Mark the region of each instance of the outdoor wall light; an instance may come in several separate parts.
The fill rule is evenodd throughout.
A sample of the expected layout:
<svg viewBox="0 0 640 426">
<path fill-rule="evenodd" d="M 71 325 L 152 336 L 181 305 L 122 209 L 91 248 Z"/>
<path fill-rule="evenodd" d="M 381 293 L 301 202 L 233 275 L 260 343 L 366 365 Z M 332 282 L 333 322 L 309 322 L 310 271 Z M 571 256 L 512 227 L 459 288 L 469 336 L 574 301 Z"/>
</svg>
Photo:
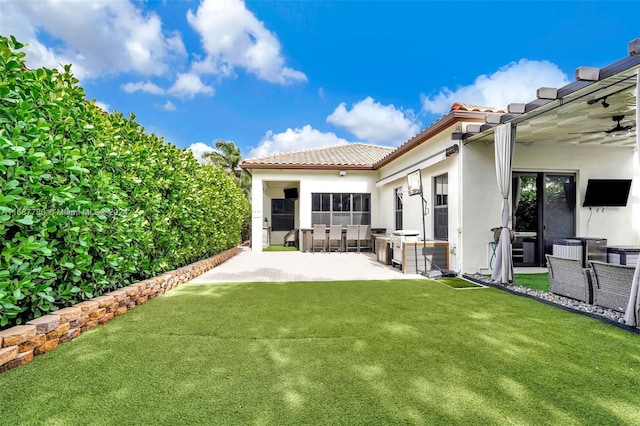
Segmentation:
<svg viewBox="0 0 640 426">
<path fill-rule="evenodd" d="M 340 170 L 339 172 L 339 176 L 342 177 L 346 176 L 347 172 L 346 170 Z"/>
</svg>

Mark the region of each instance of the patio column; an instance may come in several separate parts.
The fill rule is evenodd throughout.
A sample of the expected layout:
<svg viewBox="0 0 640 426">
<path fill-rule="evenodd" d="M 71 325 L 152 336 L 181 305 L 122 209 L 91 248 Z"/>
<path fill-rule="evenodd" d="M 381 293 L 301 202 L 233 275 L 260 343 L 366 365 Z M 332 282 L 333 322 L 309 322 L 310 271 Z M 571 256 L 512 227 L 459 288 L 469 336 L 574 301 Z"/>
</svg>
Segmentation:
<svg viewBox="0 0 640 426">
<path fill-rule="evenodd" d="M 514 272 L 511 251 L 511 235 L 508 227 L 510 216 L 509 196 L 512 171 L 512 165 L 516 134 L 516 127 L 510 123 L 506 123 L 496 127 L 495 134 L 495 159 L 497 180 L 498 188 L 502 196 L 501 232 L 496 252 L 496 262 L 491 279 L 495 281 L 499 281 L 506 284 L 513 281 Z"/>
<path fill-rule="evenodd" d="M 639 289 L 640 285 L 640 258 L 639 256 L 636 266 L 632 283 L 630 297 L 625 312 L 625 324 L 632 326 L 639 326 L 640 306 L 640 293 Z M 638 151 L 638 156 L 640 159 L 640 132 L 637 127 L 640 120 L 640 110 L 637 106 L 637 101 L 640 97 L 640 71 L 638 71 L 636 85 L 636 147 Z"/>
<path fill-rule="evenodd" d="M 251 247 L 253 252 L 261 252 L 263 248 L 262 243 L 262 239 L 264 219 L 264 213 L 263 208 L 264 196 L 263 179 L 255 174 L 252 177 L 252 193 L 251 191 L 252 199 L 251 201 L 252 205 L 252 222 Z"/>
</svg>

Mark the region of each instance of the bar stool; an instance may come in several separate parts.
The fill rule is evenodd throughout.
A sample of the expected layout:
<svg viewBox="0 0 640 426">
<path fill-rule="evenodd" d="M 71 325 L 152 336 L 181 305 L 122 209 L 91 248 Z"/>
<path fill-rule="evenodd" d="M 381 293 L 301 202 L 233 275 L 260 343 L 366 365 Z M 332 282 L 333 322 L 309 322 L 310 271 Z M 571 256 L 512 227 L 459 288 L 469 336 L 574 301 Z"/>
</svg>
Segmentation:
<svg viewBox="0 0 640 426">
<path fill-rule="evenodd" d="M 321 241 L 322 245 L 322 252 L 325 252 L 326 227 L 327 225 L 321 224 L 313 224 L 312 247 L 312 253 L 315 253 L 316 241 Z"/>
</svg>

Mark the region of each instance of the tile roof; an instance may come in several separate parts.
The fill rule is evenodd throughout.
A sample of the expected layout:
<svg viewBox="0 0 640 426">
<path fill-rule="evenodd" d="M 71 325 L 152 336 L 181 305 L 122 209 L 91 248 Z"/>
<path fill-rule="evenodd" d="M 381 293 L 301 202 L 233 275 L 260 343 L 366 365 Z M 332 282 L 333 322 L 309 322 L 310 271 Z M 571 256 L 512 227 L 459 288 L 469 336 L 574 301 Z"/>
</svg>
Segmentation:
<svg viewBox="0 0 640 426">
<path fill-rule="evenodd" d="M 392 152 L 393 148 L 357 143 L 353 143 L 328 147 L 294 152 L 284 153 L 258 158 L 246 159 L 241 162 L 241 167 L 246 169 L 275 168 L 309 168 L 332 169 L 338 168 L 357 169 L 373 169 L 374 164 Z"/>
<path fill-rule="evenodd" d="M 468 122 L 484 122 L 484 118 L 489 114 L 500 110 L 493 108 L 460 103 L 454 103 L 449 113 L 439 118 L 433 123 L 411 138 L 400 145 L 388 155 L 375 164 L 375 170 L 404 155 L 416 147 L 428 141 L 434 136 L 441 132 L 446 130 L 456 123 L 461 121 Z"/>
<path fill-rule="evenodd" d="M 478 112 L 501 113 L 505 113 L 506 110 L 492 107 L 469 104 L 457 102 L 451 106 L 451 111 L 473 111 Z"/>
<path fill-rule="evenodd" d="M 247 169 L 285 169 L 334 169 L 338 168 L 353 169 L 376 169 L 398 157 L 422 143 L 448 126 L 455 120 L 482 121 L 487 113 L 502 113 L 506 111 L 496 108 L 456 102 L 452 106 L 450 112 L 410 139 L 396 148 L 391 148 L 359 143 L 354 143 L 315 149 L 277 154 L 265 157 L 246 159 L 241 162 L 240 167 Z"/>
</svg>

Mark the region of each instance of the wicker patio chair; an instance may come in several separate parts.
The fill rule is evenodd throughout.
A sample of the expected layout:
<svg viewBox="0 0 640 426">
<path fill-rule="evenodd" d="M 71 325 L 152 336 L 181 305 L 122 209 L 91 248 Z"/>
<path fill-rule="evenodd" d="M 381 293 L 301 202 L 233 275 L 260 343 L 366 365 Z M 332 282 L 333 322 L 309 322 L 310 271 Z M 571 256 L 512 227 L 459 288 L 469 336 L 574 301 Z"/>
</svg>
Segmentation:
<svg viewBox="0 0 640 426">
<path fill-rule="evenodd" d="M 321 242 L 322 252 L 325 252 L 326 229 L 326 225 L 322 224 L 313 224 L 312 247 L 312 252 L 314 253 L 317 246 L 315 242 Z"/>
<path fill-rule="evenodd" d="M 333 248 L 335 251 L 342 252 L 342 225 L 331 225 L 329 229 L 329 234 L 328 251 L 331 252 Z"/>
<path fill-rule="evenodd" d="M 546 255 L 548 271 L 549 271 L 549 288 L 550 292 L 592 304 L 593 298 L 593 292 L 592 288 L 591 275 L 588 269 L 582 267 L 580 259 L 570 259 L 550 255 Z"/>
<path fill-rule="evenodd" d="M 347 225 L 346 237 L 345 244 L 345 251 L 348 252 L 351 248 L 355 251 L 359 251 L 359 243 L 358 239 L 359 229 L 359 225 Z M 350 245 L 350 241 L 356 244 L 353 246 Z"/>
<path fill-rule="evenodd" d="M 625 311 L 630 295 L 635 267 L 633 266 L 612 264 L 596 261 L 590 261 L 593 284 L 594 298 L 593 304 L 622 312 Z"/>
</svg>

